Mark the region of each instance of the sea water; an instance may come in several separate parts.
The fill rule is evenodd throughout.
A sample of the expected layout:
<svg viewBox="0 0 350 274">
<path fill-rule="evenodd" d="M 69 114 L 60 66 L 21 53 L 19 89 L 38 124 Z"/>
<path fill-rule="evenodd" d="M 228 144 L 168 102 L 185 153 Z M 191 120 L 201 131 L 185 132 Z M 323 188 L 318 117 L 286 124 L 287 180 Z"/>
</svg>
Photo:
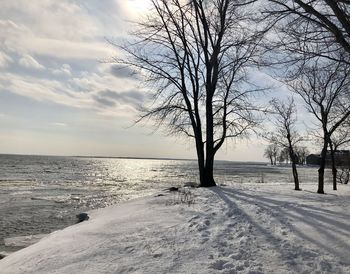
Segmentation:
<svg viewBox="0 0 350 274">
<path fill-rule="evenodd" d="M 49 233 L 53 231 L 76 223 L 76 214 L 93 209 L 100 208 L 134 198 L 151 194 L 171 186 L 180 186 L 186 183 L 199 183 L 197 161 L 191 160 L 130 159 L 41 156 L 0 155 L 0 251 L 3 246 L 5 238 Z M 217 183 L 228 185 L 233 182 L 240 183 L 292 183 L 290 167 L 272 167 L 264 163 L 247 163 L 223 161 L 217 161 L 215 165 L 215 178 Z M 302 182 L 309 181 L 316 182 L 316 170 L 308 168 L 301 171 Z"/>
</svg>

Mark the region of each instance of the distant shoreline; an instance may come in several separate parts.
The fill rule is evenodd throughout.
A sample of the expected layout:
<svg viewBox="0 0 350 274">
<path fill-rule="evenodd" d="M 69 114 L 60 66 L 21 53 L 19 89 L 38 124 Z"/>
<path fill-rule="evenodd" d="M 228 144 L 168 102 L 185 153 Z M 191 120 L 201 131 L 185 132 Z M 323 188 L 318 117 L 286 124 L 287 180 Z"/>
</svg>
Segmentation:
<svg viewBox="0 0 350 274">
<path fill-rule="evenodd" d="M 147 157 L 125 156 L 93 156 L 71 155 L 53 155 L 31 154 L 16 154 L 0 153 L 0 156 L 21 156 L 42 157 L 58 157 L 83 158 L 87 158 L 94 159 L 92 158 L 101 159 L 125 159 L 146 160 L 160 160 L 173 161 L 171 160 L 180 161 L 197 161 L 197 159 L 180 158 L 158 157 Z M 268 162 L 254 161 L 246 161 L 228 160 L 224 160 L 218 159 L 214 161 L 227 162 L 239 163 L 254 164 L 268 164 Z"/>
</svg>

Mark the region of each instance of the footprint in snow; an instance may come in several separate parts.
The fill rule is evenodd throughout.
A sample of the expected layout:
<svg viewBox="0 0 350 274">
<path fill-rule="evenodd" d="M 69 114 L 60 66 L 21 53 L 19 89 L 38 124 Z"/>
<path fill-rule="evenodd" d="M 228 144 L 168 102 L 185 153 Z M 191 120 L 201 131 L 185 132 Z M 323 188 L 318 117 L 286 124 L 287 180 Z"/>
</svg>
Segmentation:
<svg viewBox="0 0 350 274">
<path fill-rule="evenodd" d="M 210 224 L 210 220 L 209 219 L 205 219 L 204 224 L 204 225 L 209 226 Z"/>
<path fill-rule="evenodd" d="M 190 219 L 189 222 L 191 222 L 200 218 L 200 216 L 198 215 L 196 215 Z"/>
<path fill-rule="evenodd" d="M 209 231 L 205 231 L 203 232 L 202 232 L 201 236 L 204 238 L 209 238 L 211 234 Z"/>
<path fill-rule="evenodd" d="M 207 237 L 203 237 L 201 241 L 199 242 L 202 244 L 203 244 L 209 241 L 209 238 Z"/>
<path fill-rule="evenodd" d="M 233 259 L 234 260 L 240 260 L 242 258 L 242 254 L 238 252 L 239 253 L 234 253 L 230 255 L 229 254 L 229 258 Z"/>
<path fill-rule="evenodd" d="M 124 250 L 129 253 L 133 252 L 134 251 L 134 247 L 130 246 L 127 246 L 127 248 L 126 246 Z"/>
<path fill-rule="evenodd" d="M 226 266 L 225 268 L 226 264 L 230 263 L 229 262 L 225 260 L 220 260 L 222 259 L 218 260 L 217 260 L 210 265 L 210 268 L 217 270 L 222 270 L 226 268 Z"/>
</svg>

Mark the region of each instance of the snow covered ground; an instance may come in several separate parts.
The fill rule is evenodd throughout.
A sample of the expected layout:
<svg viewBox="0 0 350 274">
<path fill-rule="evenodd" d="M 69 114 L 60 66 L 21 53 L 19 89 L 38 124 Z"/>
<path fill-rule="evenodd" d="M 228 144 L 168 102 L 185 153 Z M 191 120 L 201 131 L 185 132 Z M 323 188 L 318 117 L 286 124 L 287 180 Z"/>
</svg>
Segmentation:
<svg viewBox="0 0 350 274">
<path fill-rule="evenodd" d="M 292 185 L 264 184 L 234 184 L 229 186 L 206 189 L 190 189 L 192 195 L 165 192 L 160 196 L 156 195 L 127 202 L 123 204 L 90 212 L 90 220 L 53 233 L 49 235 L 37 243 L 13 254 L 0 261 L 0 273 L 8 274 L 15 273 L 136 273 L 316 273 L 350 273 L 350 186 L 340 185 L 337 193 L 327 189 L 328 195 L 315 194 L 316 185 L 302 185 L 304 190 L 299 192 L 293 191 Z M 195 203 L 186 204 L 185 200 Z"/>
</svg>

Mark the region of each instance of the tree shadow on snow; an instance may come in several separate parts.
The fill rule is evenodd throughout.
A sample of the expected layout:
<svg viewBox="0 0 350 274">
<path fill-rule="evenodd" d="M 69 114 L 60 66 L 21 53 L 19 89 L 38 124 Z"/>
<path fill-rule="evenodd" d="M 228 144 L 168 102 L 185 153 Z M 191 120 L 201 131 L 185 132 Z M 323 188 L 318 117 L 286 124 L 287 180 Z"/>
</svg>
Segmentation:
<svg viewBox="0 0 350 274">
<path fill-rule="evenodd" d="M 305 256 L 309 258 L 316 255 L 306 251 L 309 243 L 339 258 L 346 264 L 350 264 L 350 242 L 345 240 L 350 238 L 350 224 L 349 226 L 350 215 L 324 208 L 319 208 L 313 205 L 309 205 L 301 204 L 299 199 L 294 202 L 278 200 L 277 196 L 273 198 L 262 197 L 265 193 L 256 192 L 256 194 L 250 194 L 241 190 L 216 187 L 210 189 L 214 192 L 228 205 L 228 208 L 233 208 L 237 211 L 241 221 L 245 221 L 251 224 L 280 255 L 295 271 L 298 268 L 296 260 L 296 256 Z M 277 226 L 286 227 L 306 243 L 303 247 L 294 243 L 288 243 L 292 246 L 285 248 L 281 241 L 284 237 L 279 236 L 264 223 L 259 223 L 255 220 L 254 216 L 250 216 L 244 209 L 245 206 L 252 206 L 256 207 L 257 211 L 270 215 L 270 220 L 274 222 Z M 308 201 L 320 202 L 320 197 L 316 196 L 314 197 L 307 197 Z M 323 206 L 321 201 L 320 206 Z"/>
</svg>

